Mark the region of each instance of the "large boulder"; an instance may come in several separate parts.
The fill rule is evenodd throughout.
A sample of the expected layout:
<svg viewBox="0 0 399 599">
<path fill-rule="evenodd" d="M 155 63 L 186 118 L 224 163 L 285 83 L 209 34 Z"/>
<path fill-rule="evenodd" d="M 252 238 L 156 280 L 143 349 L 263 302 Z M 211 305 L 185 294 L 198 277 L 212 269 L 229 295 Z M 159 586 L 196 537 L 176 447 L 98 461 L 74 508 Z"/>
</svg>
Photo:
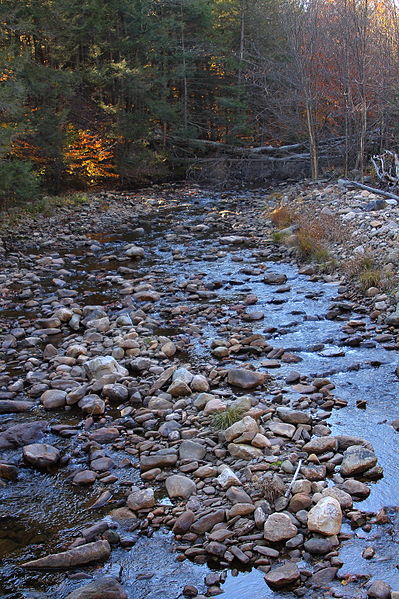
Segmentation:
<svg viewBox="0 0 399 599">
<path fill-rule="evenodd" d="M 152 488 L 146 488 L 134 492 L 129 495 L 127 500 L 127 504 L 129 508 L 133 511 L 137 511 L 153 507 L 155 505 L 155 501 L 154 492 Z"/>
<path fill-rule="evenodd" d="M 55 389 L 49 389 L 42 394 L 40 398 L 41 402 L 46 409 L 54 409 L 65 406 L 66 402 L 66 396 L 67 396 L 66 392 L 61 390 Z"/>
<path fill-rule="evenodd" d="M 84 368 L 88 377 L 92 379 L 98 380 L 106 376 L 113 375 L 115 379 L 124 377 L 128 375 L 128 370 L 122 366 L 111 356 L 99 356 L 84 362 Z"/>
<path fill-rule="evenodd" d="M 128 596 L 121 585 L 113 578 L 107 576 L 98 579 L 77 589 L 68 595 L 65 599 L 128 599 Z"/>
<path fill-rule="evenodd" d="M 56 464 L 59 460 L 61 455 L 59 450 L 51 445 L 45 444 L 35 443 L 37 444 L 31 444 L 23 447 L 23 456 L 26 462 L 38 468 L 46 468 L 49 466 Z"/>
<path fill-rule="evenodd" d="M 309 511 L 307 525 L 309 530 L 326 536 L 331 536 L 336 535 L 340 532 L 342 523 L 342 512 L 340 504 L 334 497 L 326 496 L 319 500 L 317 504 Z"/>
<path fill-rule="evenodd" d="M 365 472 L 376 465 L 377 461 L 376 455 L 370 450 L 360 445 L 349 446 L 344 453 L 343 459 L 341 465 L 340 472 L 342 476 L 347 477 L 355 476 Z"/>
<path fill-rule="evenodd" d="M 189 440 L 184 440 L 181 444 L 179 448 L 179 456 L 181 460 L 185 460 L 185 459 L 193 461 L 202 460 L 205 455 L 207 450 L 206 446 L 201 443 L 199 443 Z"/>
<path fill-rule="evenodd" d="M 264 537 L 267 541 L 274 542 L 278 542 L 290 539 L 297 535 L 298 529 L 292 522 L 289 516 L 283 513 L 279 513 L 275 512 L 268 517 L 264 525 Z"/>
<path fill-rule="evenodd" d="M 266 373 L 262 373 L 256 372 L 250 370 L 242 369 L 230 369 L 228 372 L 227 380 L 230 385 L 244 389 L 252 389 L 258 387 L 264 383 L 268 376 Z"/>
<path fill-rule="evenodd" d="M 196 484 L 189 478 L 185 476 L 181 475 L 171 475 L 166 479 L 165 484 L 169 497 L 174 498 L 178 497 L 187 498 L 196 492 Z"/>
<path fill-rule="evenodd" d="M 258 423 L 250 416 L 245 416 L 244 418 L 237 422 L 233 424 L 224 431 L 224 435 L 227 442 L 233 441 L 236 443 L 247 442 L 252 440 L 259 431 Z"/>
<path fill-rule="evenodd" d="M 21 567 L 30 568 L 47 569 L 70 568 L 76 566 L 93 562 L 102 561 L 108 558 L 111 552 L 110 544 L 105 540 L 101 540 L 95 542 L 82 545 L 61 553 L 53 554 L 34 560 L 23 563 Z"/>
</svg>

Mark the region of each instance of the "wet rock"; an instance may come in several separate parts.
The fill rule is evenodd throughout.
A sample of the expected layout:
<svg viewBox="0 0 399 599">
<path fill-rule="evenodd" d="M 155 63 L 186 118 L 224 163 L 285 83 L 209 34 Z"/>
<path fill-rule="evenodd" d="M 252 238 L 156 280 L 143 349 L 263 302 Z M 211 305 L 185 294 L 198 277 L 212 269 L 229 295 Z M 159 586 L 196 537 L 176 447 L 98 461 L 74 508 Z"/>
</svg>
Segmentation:
<svg viewBox="0 0 399 599">
<path fill-rule="evenodd" d="M 326 567 L 328 568 L 323 568 L 314 573 L 310 579 L 310 583 L 314 586 L 323 586 L 333 581 L 337 574 L 338 568 L 334 567 Z"/>
<path fill-rule="evenodd" d="M 252 389 L 264 384 L 264 383 L 267 378 L 267 374 L 252 371 L 243 369 L 230 369 L 228 372 L 227 380 L 230 385 L 244 389 Z"/>
<path fill-rule="evenodd" d="M 172 530 L 176 534 L 180 535 L 184 534 L 189 531 L 195 519 L 195 515 L 193 511 L 189 510 L 186 510 L 177 518 L 174 525 Z"/>
<path fill-rule="evenodd" d="M 276 513 L 269 515 L 264 525 L 264 538 L 268 541 L 273 542 L 277 542 L 293 538 L 298 533 L 297 527 L 292 522 L 289 516 L 283 513 Z"/>
<path fill-rule="evenodd" d="M 340 470 L 341 476 L 348 477 L 355 476 L 363 473 L 376 465 L 377 461 L 376 455 L 368 449 L 362 446 L 354 445 L 347 449 L 344 454 Z"/>
<path fill-rule="evenodd" d="M 48 423 L 41 421 L 34 421 L 8 427 L 6 430 L 0 433 L 0 449 L 7 449 L 27 445 L 41 438 L 48 429 Z"/>
<path fill-rule="evenodd" d="M 334 543 L 330 537 L 323 537 L 325 538 L 317 537 L 313 537 L 305 542 L 304 547 L 306 551 L 312 555 L 323 555 L 328 553 L 332 551 L 334 547 Z"/>
<path fill-rule="evenodd" d="M 73 478 L 72 482 L 75 484 L 89 485 L 94 483 L 95 482 L 97 477 L 96 473 L 91 470 L 84 470 L 82 471 L 77 473 Z"/>
<path fill-rule="evenodd" d="M 370 488 L 363 482 L 352 479 L 348 479 L 343 483 L 336 486 L 341 489 L 356 499 L 362 499 L 367 498 L 370 494 Z"/>
<path fill-rule="evenodd" d="M 15 466 L 11 464 L 1 463 L 0 461 L 0 478 L 2 478 L 6 480 L 13 481 L 17 480 L 18 476 L 18 468 Z"/>
<path fill-rule="evenodd" d="M 185 587 L 183 589 L 183 596 L 186 597 L 197 597 L 198 595 L 198 589 L 192 585 L 185 585 Z"/>
<path fill-rule="evenodd" d="M 165 482 L 166 489 L 168 493 L 169 497 L 173 498 L 178 497 L 187 498 L 196 492 L 196 486 L 194 482 L 189 478 L 185 476 L 181 475 L 172 475 L 167 478 Z"/>
<path fill-rule="evenodd" d="M 128 596 L 121 585 L 114 579 L 108 576 L 106 577 L 100 578 L 91 583 L 90 583 L 79 588 L 67 595 L 65 599 L 128 599 Z"/>
<path fill-rule="evenodd" d="M 23 563 L 21 567 L 39 569 L 70 568 L 79 565 L 106 560 L 109 556 L 111 552 L 110 544 L 106 540 L 101 540 L 95 542 L 79 546 L 64 552 L 49 555 L 45 557 Z"/>
<path fill-rule="evenodd" d="M 383 580 L 375 580 L 371 585 L 368 590 L 367 594 L 369 598 L 376 599 L 391 599 L 391 595 L 392 587 Z"/>
<path fill-rule="evenodd" d="M 84 363 L 84 368 L 89 378 L 92 379 L 98 380 L 109 375 L 113 375 L 116 379 L 124 377 L 128 375 L 127 369 L 123 367 L 111 356 L 99 356 L 90 360 L 89 360 Z"/>
<path fill-rule="evenodd" d="M 235 423 L 229 427 L 224 431 L 224 436 L 227 442 L 235 441 L 235 443 L 239 443 L 251 441 L 259 431 L 259 428 L 256 421 L 250 416 L 245 416 L 243 419 Z"/>
<path fill-rule="evenodd" d="M 278 589 L 290 587 L 296 584 L 300 579 L 300 572 L 296 564 L 291 562 L 286 562 L 281 566 L 279 566 L 270 570 L 265 576 L 265 580 L 269 587 L 273 589 Z"/>
<path fill-rule="evenodd" d="M 0 401 L 0 414 L 14 413 L 25 412 L 30 410 L 35 404 L 32 402 L 27 401 L 11 400 L 4 399 Z"/>
<path fill-rule="evenodd" d="M 51 445 L 37 443 L 33 444 L 27 445 L 23 447 L 23 456 L 26 462 L 38 468 L 46 468 L 49 466 L 56 464 L 59 460 L 61 455 L 59 450 Z"/>
<path fill-rule="evenodd" d="M 342 511 L 339 503 L 335 498 L 327 496 L 321 499 L 309 512 L 307 525 L 309 530 L 323 535 L 330 536 L 336 535 L 340 532 L 342 523 Z"/>
<path fill-rule="evenodd" d="M 125 255 L 129 257 L 134 259 L 138 259 L 144 257 L 144 253 L 145 253 L 143 248 L 135 245 L 132 245 L 125 250 Z"/>
<path fill-rule="evenodd" d="M 263 279 L 263 282 L 270 285 L 280 285 L 284 284 L 287 280 L 287 276 L 285 274 L 271 273 L 267 273 Z"/>
<path fill-rule="evenodd" d="M 155 505 L 155 501 L 154 490 L 151 488 L 148 488 L 135 491 L 128 496 L 127 503 L 128 507 L 133 511 L 138 511 L 144 509 L 153 507 Z"/>
</svg>

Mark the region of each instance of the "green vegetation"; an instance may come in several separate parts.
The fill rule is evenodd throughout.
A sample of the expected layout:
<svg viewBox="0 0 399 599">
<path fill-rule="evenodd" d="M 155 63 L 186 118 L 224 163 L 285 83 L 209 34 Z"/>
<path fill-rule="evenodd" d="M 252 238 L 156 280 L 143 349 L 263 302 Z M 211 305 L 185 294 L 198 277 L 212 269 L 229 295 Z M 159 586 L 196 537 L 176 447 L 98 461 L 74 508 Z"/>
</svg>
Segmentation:
<svg viewBox="0 0 399 599">
<path fill-rule="evenodd" d="M 231 406 L 222 412 L 219 412 L 212 417 L 212 426 L 217 430 L 225 430 L 237 421 L 241 420 L 245 412 L 243 408 Z"/>
<path fill-rule="evenodd" d="M 394 273 L 380 266 L 377 261 L 377 257 L 375 257 L 370 254 L 360 254 L 356 256 L 346 264 L 346 271 L 350 278 L 357 282 L 358 285 L 363 292 L 372 287 L 389 292 L 395 287 L 395 278 Z"/>
</svg>

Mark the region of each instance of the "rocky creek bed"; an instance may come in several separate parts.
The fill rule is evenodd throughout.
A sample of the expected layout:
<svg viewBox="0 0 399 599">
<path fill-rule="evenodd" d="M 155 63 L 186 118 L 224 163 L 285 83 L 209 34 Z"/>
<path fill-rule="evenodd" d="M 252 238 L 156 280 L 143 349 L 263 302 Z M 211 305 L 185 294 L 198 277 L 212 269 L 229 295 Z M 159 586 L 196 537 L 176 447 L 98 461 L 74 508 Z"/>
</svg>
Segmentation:
<svg viewBox="0 0 399 599">
<path fill-rule="evenodd" d="M 340 274 L 319 275 L 311 265 L 297 269 L 294 251 L 271 242 L 271 225 L 263 212 L 277 202 L 269 192 L 209 193 L 194 187 L 163 186 L 135 194 L 99 194 L 85 207 L 59 209 L 54 216 L 25 221 L 12 231 L 3 228 L 4 251 L 1 277 L 0 432 L 1 557 L 0 592 L 6 598 L 172 598 L 222 595 L 229 599 L 300 597 L 398 597 L 397 492 L 397 335 L 394 299 L 378 290 L 363 300 Z M 288 199 L 336 212 L 344 221 L 362 221 L 353 238 L 353 250 L 368 241 L 395 249 L 396 206 L 388 204 L 375 222 L 365 204 L 374 199 L 332 186 L 306 189 L 297 200 L 298 188 L 283 191 Z M 385 221 L 391 233 L 378 234 Z M 336 253 L 349 251 L 337 245 Z"/>
</svg>

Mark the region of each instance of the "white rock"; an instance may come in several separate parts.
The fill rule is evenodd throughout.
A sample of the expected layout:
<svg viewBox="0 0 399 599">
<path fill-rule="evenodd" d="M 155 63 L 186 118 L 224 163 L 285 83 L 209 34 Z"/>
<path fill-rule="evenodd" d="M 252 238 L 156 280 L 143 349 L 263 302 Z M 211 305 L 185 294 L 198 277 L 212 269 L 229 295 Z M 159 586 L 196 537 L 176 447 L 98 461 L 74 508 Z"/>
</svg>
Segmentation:
<svg viewBox="0 0 399 599">
<path fill-rule="evenodd" d="M 334 497 L 327 496 L 318 501 L 318 503 L 309 511 L 307 525 L 309 530 L 326 536 L 332 536 L 340 533 L 342 522 L 342 512 L 340 504 Z"/>
<path fill-rule="evenodd" d="M 227 466 L 222 466 L 220 475 L 216 479 L 219 484 L 223 489 L 227 489 L 231 486 L 236 485 L 241 485 L 242 483 L 233 471 Z"/>
</svg>

